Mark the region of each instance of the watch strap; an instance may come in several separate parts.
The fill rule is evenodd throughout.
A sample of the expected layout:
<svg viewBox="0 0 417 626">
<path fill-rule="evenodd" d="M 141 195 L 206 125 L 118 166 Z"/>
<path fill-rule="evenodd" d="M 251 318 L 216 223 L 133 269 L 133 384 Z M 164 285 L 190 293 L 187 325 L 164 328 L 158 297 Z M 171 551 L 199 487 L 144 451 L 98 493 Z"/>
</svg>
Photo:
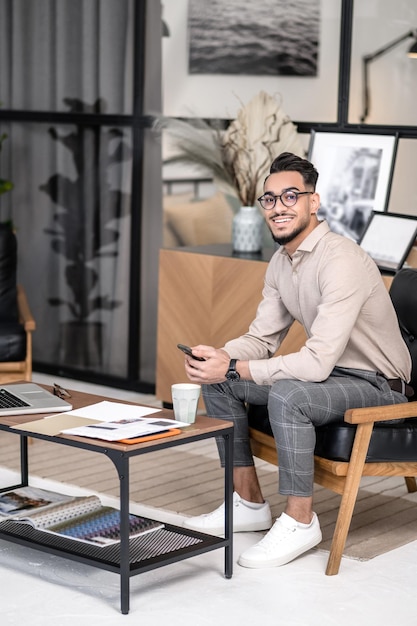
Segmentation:
<svg viewBox="0 0 417 626">
<path fill-rule="evenodd" d="M 230 380 L 231 381 L 236 381 L 240 380 L 240 374 L 237 372 L 236 367 L 237 359 L 231 359 L 229 363 L 229 367 L 226 374 L 226 379 Z"/>
</svg>

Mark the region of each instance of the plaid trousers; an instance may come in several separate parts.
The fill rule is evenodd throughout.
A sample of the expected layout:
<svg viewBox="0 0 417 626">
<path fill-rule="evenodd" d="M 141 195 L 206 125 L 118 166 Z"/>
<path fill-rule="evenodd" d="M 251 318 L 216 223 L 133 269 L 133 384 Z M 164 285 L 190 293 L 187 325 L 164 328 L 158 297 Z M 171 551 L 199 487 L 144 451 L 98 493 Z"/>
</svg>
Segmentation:
<svg viewBox="0 0 417 626">
<path fill-rule="evenodd" d="M 321 382 L 306 382 L 290 379 L 279 380 L 270 386 L 258 385 L 252 381 L 225 382 L 211 385 L 203 385 L 202 391 L 208 416 L 233 421 L 234 425 L 234 467 L 254 466 L 254 462 L 250 448 L 246 404 L 268 405 L 269 417 L 277 448 L 279 463 L 279 494 L 309 497 L 313 494 L 314 467 L 315 427 L 334 422 L 342 422 L 347 409 L 407 402 L 407 398 L 402 394 L 392 390 L 384 377 L 374 372 L 354 369 L 335 368 L 329 378 Z M 217 441 L 221 463 L 224 464 L 224 443 L 221 437 Z"/>
</svg>

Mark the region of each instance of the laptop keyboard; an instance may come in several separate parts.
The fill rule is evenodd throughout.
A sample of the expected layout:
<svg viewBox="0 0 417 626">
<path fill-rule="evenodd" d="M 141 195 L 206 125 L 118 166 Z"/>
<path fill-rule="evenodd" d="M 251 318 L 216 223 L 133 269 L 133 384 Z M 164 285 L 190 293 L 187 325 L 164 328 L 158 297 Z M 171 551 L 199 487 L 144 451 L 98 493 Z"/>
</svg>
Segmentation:
<svg viewBox="0 0 417 626">
<path fill-rule="evenodd" d="M 4 389 L 0 389 L 0 408 L 12 408 L 27 407 L 31 405 L 29 404 Z"/>
</svg>

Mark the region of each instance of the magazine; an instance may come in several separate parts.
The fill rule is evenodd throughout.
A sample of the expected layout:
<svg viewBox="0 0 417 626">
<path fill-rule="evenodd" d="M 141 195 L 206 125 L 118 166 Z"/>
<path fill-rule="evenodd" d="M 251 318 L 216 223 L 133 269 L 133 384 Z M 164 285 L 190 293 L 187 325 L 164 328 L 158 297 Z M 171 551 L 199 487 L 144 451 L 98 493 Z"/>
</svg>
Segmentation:
<svg viewBox="0 0 417 626">
<path fill-rule="evenodd" d="M 105 547 L 120 542 L 120 513 L 118 509 L 103 505 L 97 496 L 72 497 L 43 490 L 26 487 L 9 492 L 0 495 L 0 516 L 4 519 L 26 523 L 39 530 L 97 546 Z M 129 533 L 130 539 L 163 528 L 165 524 L 140 516 L 129 514 Z"/>
<path fill-rule="evenodd" d="M 44 509 L 50 505 L 60 502 L 67 502 L 74 499 L 73 497 L 37 488 L 27 486 L 3 493 L 0 493 L 0 519 L 5 516 L 10 517 L 25 514 L 29 512 L 40 508 Z"/>
</svg>

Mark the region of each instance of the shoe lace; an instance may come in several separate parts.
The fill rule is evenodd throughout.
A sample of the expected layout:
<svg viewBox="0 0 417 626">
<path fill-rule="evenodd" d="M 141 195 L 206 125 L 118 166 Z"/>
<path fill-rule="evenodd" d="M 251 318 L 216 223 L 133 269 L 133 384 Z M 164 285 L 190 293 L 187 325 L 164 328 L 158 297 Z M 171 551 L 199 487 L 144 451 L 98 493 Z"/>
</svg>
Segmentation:
<svg viewBox="0 0 417 626">
<path fill-rule="evenodd" d="M 280 520 L 278 519 L 270 530 L 257 545 L 263 548 L 268 549 L 281 543 L 287 540 L 292 533 L 296 531 L 296 527 L 288 527 L 282 524 Z"/>
</svg>

